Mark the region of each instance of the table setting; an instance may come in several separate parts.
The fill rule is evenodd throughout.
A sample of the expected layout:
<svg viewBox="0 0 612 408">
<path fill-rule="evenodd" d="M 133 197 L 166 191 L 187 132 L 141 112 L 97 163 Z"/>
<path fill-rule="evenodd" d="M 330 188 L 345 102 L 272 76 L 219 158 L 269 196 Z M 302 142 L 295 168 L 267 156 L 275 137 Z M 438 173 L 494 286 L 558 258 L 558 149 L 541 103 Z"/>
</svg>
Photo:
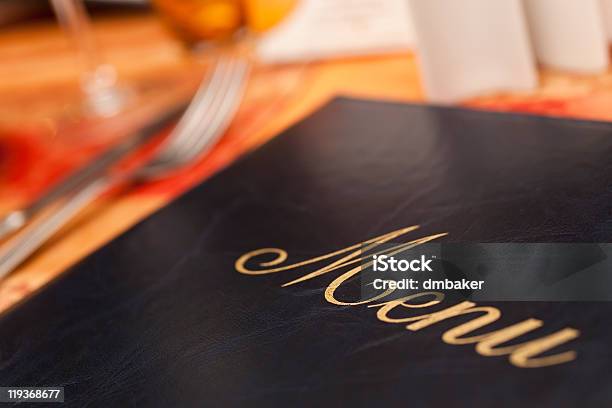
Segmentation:
<svg viewBox="0 0 612 408">
<path fill-rule="evenodd" d="M 10 0 L 0 4 L 0 102 L 0 338 L 0 403 L 61 403 L 70 406 L 371 406 L 375 405 L 458 406 L 606 406 L 609 402 L 610 331 L 607 324 L 612 183 L 612 70 L 609 65 L 610 1 L 590 1 L 582 7 L 543 0 L 462 1 L 432 0 L 270 0 L 34 1 L 26 6 Z M 381 276 L 384 257 L 406 267 Z"/>
</svg>

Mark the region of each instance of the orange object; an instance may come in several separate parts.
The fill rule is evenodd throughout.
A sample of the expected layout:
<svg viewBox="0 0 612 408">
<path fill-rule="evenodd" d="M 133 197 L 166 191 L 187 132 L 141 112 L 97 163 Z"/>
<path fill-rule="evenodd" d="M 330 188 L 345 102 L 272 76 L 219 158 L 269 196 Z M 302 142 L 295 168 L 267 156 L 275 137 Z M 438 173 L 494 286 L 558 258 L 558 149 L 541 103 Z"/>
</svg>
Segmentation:
<svg viewBox="0 0 612 408">
<path fill-rule="evenodd" d="M 285 18 L 294 8 L 298 0 L 153 0 L 154 4 L 164 18 L 182 38 L 189 42 L 194 42 L 205 40 L 229 38 L 243 27 L 247 27 L 254 32 L 261 32 L 272 28 Z"/>
<path fill-rule="evenodd" d="M 272 28 L 278 24 L 293 11 L 299 0 L 244 0 L 244 9 L 247 23 L 249 28 L 255 32 L 262 32 Z"/>
</svg>

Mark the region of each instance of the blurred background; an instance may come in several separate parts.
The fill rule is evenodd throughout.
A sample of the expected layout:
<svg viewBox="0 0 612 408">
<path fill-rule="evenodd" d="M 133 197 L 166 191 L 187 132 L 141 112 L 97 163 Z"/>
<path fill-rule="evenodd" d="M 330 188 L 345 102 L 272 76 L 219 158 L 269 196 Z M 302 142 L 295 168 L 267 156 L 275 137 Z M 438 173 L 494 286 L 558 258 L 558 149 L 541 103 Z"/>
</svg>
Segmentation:
<svg viewBox="0 0 612 408">
<path fill-rule="evenodd" d="M 96 0 L 0 0 L 0 215 L 24 207 L 122 141 L 178 103 L 191 97 L 222 55 L 232 54 L 249 61 L 250 72 L 240 106 L 214 148 L 159 178 L 105 192 L 13 272 L 0 281 L 0 310 L 4 310 L 110 239 L 173 198 L 272 137 L 338 95 L 380 100 L 459 105 L 476 109 L 489 109 L 608 121 L 612 119 L 612 75 L 608 42 L 612 39 L 612 0 Z M 158 147 L 167 132 L 160 132 L 160 139 L 128 159 L 136 163 Z"/>
</svg>

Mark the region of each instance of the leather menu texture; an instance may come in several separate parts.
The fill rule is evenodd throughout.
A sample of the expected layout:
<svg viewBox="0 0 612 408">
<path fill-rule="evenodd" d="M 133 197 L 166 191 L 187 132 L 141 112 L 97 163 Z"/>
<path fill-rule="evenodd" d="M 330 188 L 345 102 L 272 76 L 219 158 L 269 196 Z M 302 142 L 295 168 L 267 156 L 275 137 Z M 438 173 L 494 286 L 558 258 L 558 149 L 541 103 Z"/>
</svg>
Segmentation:
<svg viewBox="0 0 612 408">
<path fill-rule="evenodd" d="M 474 313 L 459 313 L 435 323 L 408 319 L 456 306 L 462 300 L 448 299 L 441 304 L 418 308 L 389 303 L 387 299 L 359 302 L 351 255 L 364 243 L 379 236 L 396 243 L 427 237 L 443 242 L 609 242 L 612 237 L 612 124 L 415 105 L 340 99 L 336 100 L 129 230 L 0 318 L 0 386 L 64 386 L 66 406 L 380 406 L 607 406 L 612 404 L 611 308 L 610 302 L 476 302 Z M 495 310 L 497 320 L 469 332 L 464 324 Z M 538 327 L 517 336 L 521 324 Z M 497 342 L 486 336 L 497 329 Z"/>
</svg>

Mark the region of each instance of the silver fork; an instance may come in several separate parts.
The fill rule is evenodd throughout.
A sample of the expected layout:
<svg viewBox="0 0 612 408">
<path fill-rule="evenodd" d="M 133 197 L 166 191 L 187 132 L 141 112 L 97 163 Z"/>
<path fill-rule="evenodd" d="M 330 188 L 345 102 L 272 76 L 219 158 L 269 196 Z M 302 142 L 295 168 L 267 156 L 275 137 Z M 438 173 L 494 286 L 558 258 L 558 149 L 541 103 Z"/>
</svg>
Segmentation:
<svg viewBox="0 0 612 408">
<path fill-rule="evenodd" d="M 250 63 L 247 58 L 228 56 L 223 56 L 218 60 L 209 79 L 200 86 L 189 106 L 172 132 L 158 151 L 146 164 L 139 168 L 115 174 L 107 174 L 84 183 L 77 192 L 69 196 L 63 204 L 51 212 L 34 221 L 19 234 L 0 248 L 0 279 L 9 273 L 26 259 L 78 213 L 111 187 L 126 182 L 141 182 L 161 177 L 172 170 L 189 164 L 208 152 L 228 127 L 238 108 L 243 95 L 250 67 Z"/>
</svg>

